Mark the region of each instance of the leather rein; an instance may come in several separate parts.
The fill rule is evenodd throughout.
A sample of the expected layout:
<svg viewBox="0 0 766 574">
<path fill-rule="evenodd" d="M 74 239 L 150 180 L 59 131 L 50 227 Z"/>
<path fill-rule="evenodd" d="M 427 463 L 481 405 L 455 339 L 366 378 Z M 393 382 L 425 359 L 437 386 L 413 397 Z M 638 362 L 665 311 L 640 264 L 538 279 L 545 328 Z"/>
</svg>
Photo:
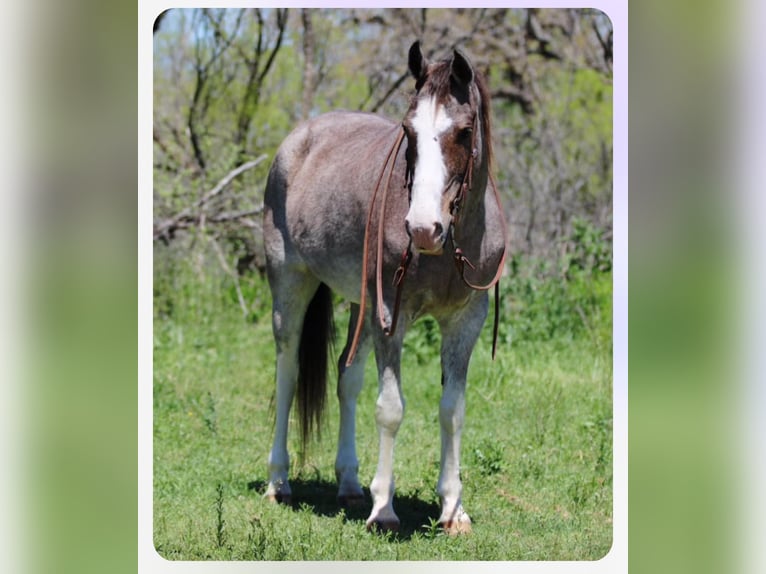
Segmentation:
<svg viewBox="0 0 766 574">
<path fill-rule="evenodd" d="M 384 227 L 383 223 L 388 194 L 395 163 L 405 135 L 404 129 L 400 129 L 396 139 L 387 155 L 375 186 L 368 210 L 364 239 L 362 269 L 362 282 L 358 316 L 351 346 L 346 362 L 347 368 L 353 362 L 358 346 L 363 326 L 367 292 L 370 238 L 375 203 L 383 180 L 381 202 L 377 225 L 376 268 L 376 298 L 379 323 L 384 333 L 389 337 L 395 332 L 397 324 L 405 275 L 412 258 L 412 242 L 411 238 L 394 273 L 393 284 L 396 288 L 395 298 L 390 325 L 385 323 L 382 281 Z M 459 189 L 450 206 L 451 217 L 448 234 L 454 248 L 453 259 L 460 277 L 464 284 L 473 290 L 486 291 L 494 287 L 494 316 L 492 354 L 493 361 L 496 353 L 499 319 L 499 282 L 506 258 L 507 232 L 507 225 L 494 177 L 489 172 L 489 179 L 499 211 L 503 238 L 503 251 L 494 276 L 490 282 L 484 285 L 471 282 L 466 276 L 466 266 L 475 271 L 475 267 L 455 241 L 455 228 L 460 219 L 460 211 L 466 196 L 471 189 L 474 161 L 478 155 L 476 144 L 476 116 L 474 116 L 471 150 Z M 413 170 L 407 165 L 407 187 L 411 189 Z"/>
</svg>

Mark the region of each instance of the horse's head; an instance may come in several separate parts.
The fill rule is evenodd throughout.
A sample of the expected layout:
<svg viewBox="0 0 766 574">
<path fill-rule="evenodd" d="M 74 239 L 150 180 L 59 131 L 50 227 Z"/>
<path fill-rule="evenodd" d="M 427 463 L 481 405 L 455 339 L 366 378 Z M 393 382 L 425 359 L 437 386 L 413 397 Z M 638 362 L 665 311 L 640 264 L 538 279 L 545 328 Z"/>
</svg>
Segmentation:
<svg viewBox="0 0 766 574">
<path fill-rule="evenodd" d="M 477 77 L 470 62 L 460 51 L 455 50 L 451 58 L 430 64 L 422 54 L 419 42 L 415 42 L 409 50 L 409 69 L 416 81 L 416 92 L 403 122 L 407 143 L 406 153 L 408 170 L 409 208 L 405 221 L 405 225 L 415 250 L 425 254 L 441 254 L 454 215 L 465 190 L 469 186 L 474 161 L 481 152 L 477 147 L 480 125 L 478 117 L 482 93 L 477 85 Z"/>
</svg>

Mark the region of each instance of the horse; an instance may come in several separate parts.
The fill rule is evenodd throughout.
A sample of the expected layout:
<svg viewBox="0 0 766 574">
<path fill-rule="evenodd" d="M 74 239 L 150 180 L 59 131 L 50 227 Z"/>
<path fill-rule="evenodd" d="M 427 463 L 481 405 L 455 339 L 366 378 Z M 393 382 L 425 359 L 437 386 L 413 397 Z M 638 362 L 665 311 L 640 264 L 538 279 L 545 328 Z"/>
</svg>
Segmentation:
<svg viewBox="0 0 766 574">
<path fill-rule="evenodd" d="M 462 51 L 456 49 L 445 60 L 428 61 L 417 40 L 408 51 L 408 68 L 416 85 L 403 121 L 397 122 L 371 113 L 340 111 L 325 113 L 299 124 L 280 145 L 269 171 L 264 198 L 264 238 L 268 280 L 273 298 L 272 320 L 276 351 L 275 437 L 268 458 L 268 483 L 264 497 L 276 502 L 291 503 L 287 441 L 289 413 L 295 397 L 303 445 L 319 427 L 327 391 L 327 368 L 334 334 L 333 291 L 351 303 L 348 337 L 338 362 L 339 437 L 335 468 L 340 506 L 365 505 L 355 441 L 356 402 L 362 386 L 364 365 L 373 348 L 379 377 L 375 416 L 379 439 L 379 458 L 371 485 L 372 509 L 366 524 L 369 530 L 396 531 L 401 523 L 394 510 L 393 446 L 406 409 L 400 367 L 405 329 L 421 316 L 431 314 L 441 329 L 442 394 L 439 405 L 441 457 L 437 490 L 442 508 L 438 524 L 451 535 L 471 531 L 471 519 L 463 507 L 460 471 L 460 445 L 465 413 L 465 392 L 469 360 L 489 310 L 488 288 L 496 287 L 504 264 L 506 244 L 505 219 L 491 171 L 492 158 L 490 97 L 486 81 Z"/>
</svg>

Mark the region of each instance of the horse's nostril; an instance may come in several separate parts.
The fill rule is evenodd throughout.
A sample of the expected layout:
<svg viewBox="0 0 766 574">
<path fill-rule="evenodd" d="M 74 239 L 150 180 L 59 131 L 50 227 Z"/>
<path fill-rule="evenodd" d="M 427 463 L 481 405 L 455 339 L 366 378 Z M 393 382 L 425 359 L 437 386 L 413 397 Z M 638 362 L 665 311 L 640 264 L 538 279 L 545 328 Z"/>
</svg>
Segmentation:
<svg viewBox="0 0 766 574">
<path fill-rule="evenodd" d="M 439 222 L 435 222 L 434 225 L 434 237 L 438 238 L 442 235 L 443 231 L 443 225 Z"/>
</svg>

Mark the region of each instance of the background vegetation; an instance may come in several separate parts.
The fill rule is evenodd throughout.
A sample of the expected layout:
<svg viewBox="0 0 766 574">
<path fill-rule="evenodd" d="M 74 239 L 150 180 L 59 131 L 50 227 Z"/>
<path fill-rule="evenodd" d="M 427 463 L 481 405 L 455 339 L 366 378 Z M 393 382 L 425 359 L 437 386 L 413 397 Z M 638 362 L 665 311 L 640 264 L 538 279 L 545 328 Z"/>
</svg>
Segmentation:
<svg viewBox="0 0 766 574">
<path fill-rule="evenodd" d="M 610 22 L 594 11 L 519 10 L 245 10 L 172 10 L 155 22 L 154 114 L 155 294 L 154 388 L 155 545 L 162 555 L 172 559 L 599 559 L 611 545 L 611 308 L 612 107 Z M 511 228 L 509 264 L 502 285 L 499 360 L 490 362 L 488 328 L 475 353 L 470 372 L 463 463 L 466 505 L 475 522 L 474 535 L 450 541 L 433 528 L 439 510 L 434 489 L 438 471 L 438 328 L 425 318 L 407 336 L 404 371 L 408 412 L 397 446 L 397 508 L 403 523 L 399 537 L 369 536 L 364 530 L 365 510 L 342 512 L 335 505 L 332 467 L 336 419 L 331 409 L 323 440 L 306 453 L 294 453 L 295 507 L 272 507 L 261 500 L 270 437 L 275 354 L 270 332 L 270 296 L 261 273 L 260 212 L 265 173 L 279 143 L 299 120 L 335 108 L 361 109 L 399 117 L 412 87 L 406 73 L 406 48 L 417 37 L 434 58 L 459 45 L 491 79 L 499 186 Z M 374 419 L 374 368 L 371 360 L 359 409 L 359 445 L 363 483 L 373 474 L 377 447 Z M 346 303 L 337 301 L 338 323 L 344 325 Z"/>
</svg>

